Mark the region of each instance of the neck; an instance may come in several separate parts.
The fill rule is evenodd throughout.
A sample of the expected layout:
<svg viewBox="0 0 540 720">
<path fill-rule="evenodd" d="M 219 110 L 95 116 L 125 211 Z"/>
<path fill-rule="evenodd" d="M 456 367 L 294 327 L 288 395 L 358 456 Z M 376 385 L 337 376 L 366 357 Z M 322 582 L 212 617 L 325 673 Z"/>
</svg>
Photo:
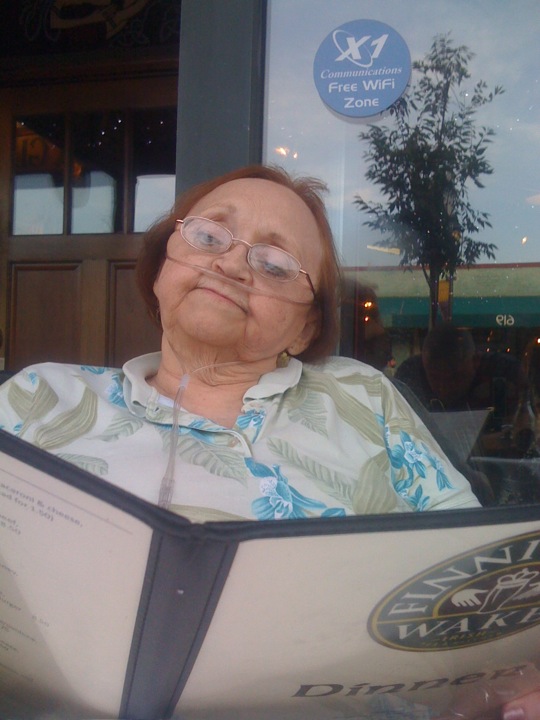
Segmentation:
<svg viewBox="0 0 540 720">
<path fill-rule="evenodd" d="M 146 380 L 163 395 L 175 400 L 183 377 L 185 387 L 182 398 L 182 407 L 186 410 L 202 416 L 228 427 L 232 427 L 241 411 L 245 392 L 259 381 L 260 376 L 276 368 L 276 359 L 247 362 L 232 359 L 227 360 L 208 354 L 199 354 L 195 357 L 180 357 L 164 344 L 162 351 L 162 359 L 156 375 Z"/>
</svg>

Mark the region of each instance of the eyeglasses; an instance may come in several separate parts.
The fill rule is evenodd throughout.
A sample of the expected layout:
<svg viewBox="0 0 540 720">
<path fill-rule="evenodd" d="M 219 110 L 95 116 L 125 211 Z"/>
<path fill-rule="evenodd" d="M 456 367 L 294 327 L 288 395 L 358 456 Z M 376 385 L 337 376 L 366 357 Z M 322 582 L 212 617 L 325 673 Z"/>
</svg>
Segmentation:
<svg viewBox="0 0 540 720">
<path fill-rule="evenodd" d="M 302 269 L 300 263 L 294 256 L 282 249 L 272 245 L 261 243 L 251 244 L 246 241 L 234 237 L 228 229 L 216 222 L 205 218 L 194 216 L 189 216 L 184 219 L 176 221 L 183 238 L 189 245 L 198 250 L 216 255 L 226 253 L 234 243 L 240 243 L 246 245 L 249 249 L 247 253 L 247 262 L 254 271 L 264 278 L 284 283 L 293 281 L 301 274 L 305 275 L 315 298 L 316 292 L 310 277 L 306 271 Z"/>
</svg>

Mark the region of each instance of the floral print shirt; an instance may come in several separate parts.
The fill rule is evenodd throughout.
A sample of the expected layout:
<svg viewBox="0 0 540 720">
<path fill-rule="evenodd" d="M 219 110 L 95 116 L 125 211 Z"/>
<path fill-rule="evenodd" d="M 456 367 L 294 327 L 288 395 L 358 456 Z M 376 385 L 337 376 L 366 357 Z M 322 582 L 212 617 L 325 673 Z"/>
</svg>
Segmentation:
<svg viewBox="0 0 540 720">
<path fill-rule="evenodd" d="M 214 520 L 302 518 L 388 512 L 474 507 L 479 505 L 465 478 L 453 468 L 431 435 L 386 377 L 375 369 L 354 360 L 335 357 L 320 365 L 309 365 L 292 358 L 287 366 L 266 374 L 244 395 L 242 411 L 233 428 L 225 428 L 207 419 L 180 409 L 174 449 L 174 482 L 171 509 L 197 522 Z M 160 395 L 144 379 L 156 373 L 161 354 L 155 353 L 127 361 L 122 370 L 52 363 L 38 364 L 22 371 L 0 387 L 0 427 L 151 502 L 158 502 L 160 484 L 167 468 L 173 429 L 173 401 Z"/>
</svg>

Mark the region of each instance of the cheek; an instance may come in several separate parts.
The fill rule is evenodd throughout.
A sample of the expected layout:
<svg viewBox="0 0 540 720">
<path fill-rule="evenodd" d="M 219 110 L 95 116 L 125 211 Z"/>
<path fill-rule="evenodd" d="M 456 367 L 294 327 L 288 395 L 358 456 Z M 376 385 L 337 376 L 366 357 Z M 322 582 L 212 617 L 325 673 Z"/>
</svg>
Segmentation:
<svg viewBox="0 0 540 720">
<path fill-rule="evenodd" d="M 263 340 L 266 338 L 274 340 L 276 336 L 285 339 L 297 334 L 301 331 L 305 324 L 307 319 L 307 314 L 305 310 L 284 302 L 273 300 L 261 302 L 261 298 L 254 296 L 250 305 L 251 311 L 248 316 L 257 328 Z"/>
<path fill-rule="evenodd" d="M 153 289 L 155 295 L 160 303 L 164 303 L 175 302 L 182 297 L 195 282 L 195 274 L 181 267 L 167 261 L 162 268 L 154 284 Z"/>
<path fill-rule="evenodd" d="M 169 274 L 166 270 L 162 269 L 155 282 L 153 288 L 154 293 L 161 306 L 163 304 L 168 294 L 166 291 L 169 284 L 168 279 Z"/>
</svg>

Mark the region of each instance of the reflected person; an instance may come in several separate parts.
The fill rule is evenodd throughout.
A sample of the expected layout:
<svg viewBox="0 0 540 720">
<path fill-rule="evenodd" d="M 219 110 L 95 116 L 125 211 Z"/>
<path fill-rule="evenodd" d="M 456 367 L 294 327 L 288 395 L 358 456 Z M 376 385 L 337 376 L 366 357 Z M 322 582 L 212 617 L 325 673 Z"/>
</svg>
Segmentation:
<svg viewBox="0 0 540 720">
<path fill-rule="evenodd" d="M 420 402 L 431 412 L 493 409 L 482 437 L 482 447 L 486 454 L 505 453 L 511 444 L 511 426 L 521 398 L 527 391 L 527 381 L 520 364 L 514 357 L 504 353 L 478 352 L 471 334 L 467 329 L 457 327 L 449 323 L 443 323 L 430 330 L 424 341 L 421 354 L 413 356 L 401 363 L 396 372 L 396 379 L 406 384 Z"/>
</svg>

